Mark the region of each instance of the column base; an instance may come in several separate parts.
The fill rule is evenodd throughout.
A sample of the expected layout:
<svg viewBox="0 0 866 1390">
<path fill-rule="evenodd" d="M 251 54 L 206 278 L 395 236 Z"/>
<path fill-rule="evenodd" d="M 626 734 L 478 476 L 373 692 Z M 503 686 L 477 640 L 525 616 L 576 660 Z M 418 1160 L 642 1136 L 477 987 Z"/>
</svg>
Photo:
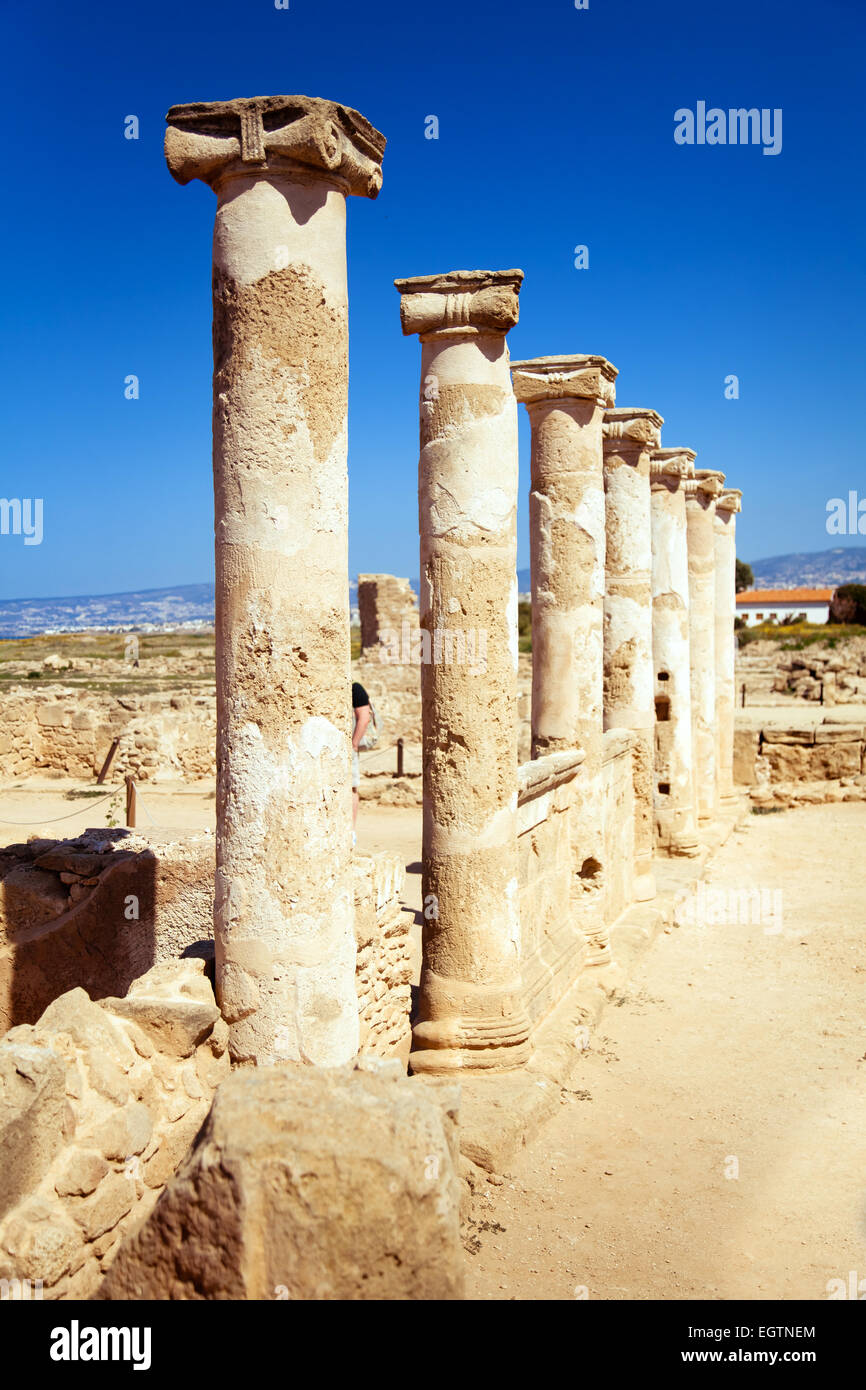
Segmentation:
<svg viewBox="0 0 866 1390">
<path fill-rule="evenodd" d="M 460 1070 L 506 1070 L 524 1066 L 531 1054 L 530 1021 L 522 1002 L 522 987 L 518 978 L 509 985 L 487 986 L 443 978 L 426 971 L 421 983 L 420 1017 L 414 1026 L 409 1062 L 413 1073 L 448 1073 Z"/>
<path fill-rule="evenodd" d="M 608 929 L 605 925 L 591 931 L 587 930 L 583 933 L 587 949 L 583 963 L 584 967 L 595 967 L 610 964 L 613 958 Z"/>
<path fill-rule="evenodd" d="M 696 834 L 692 832 L 687 832 L 680 836 L 673 836 L 668 847 L 669 854 L 678 857 L 697 857 L 700 853 L 701 847 Z"/>
</svg>

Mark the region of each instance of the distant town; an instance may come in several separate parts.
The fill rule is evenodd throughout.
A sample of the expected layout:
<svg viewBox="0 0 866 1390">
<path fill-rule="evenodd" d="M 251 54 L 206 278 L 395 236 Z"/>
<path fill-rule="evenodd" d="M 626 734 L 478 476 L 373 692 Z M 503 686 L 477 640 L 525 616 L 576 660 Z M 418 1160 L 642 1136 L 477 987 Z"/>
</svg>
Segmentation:
<svg viewBox="0 0 866 1390">
<path fill-rule="evenodd" d="M 134 629 L 139 632 L 194 631 L 211 627 L 214 621 L 214 586 L 212 582 L 106 595 L 0 600 L 0 641 L 56 633 Z M 866 582 L 866 547 L 838 547 L 824 551 L 789 554 L 750 562 L 756 590 L 824 589 L 847 583 Z M 530 571 L 518 570 L 518 586 L 521 598 L 530 598 Z M 358 621 L 356 580 L 350 583 L 349 601 L 353 624 Z M 411 579 L 412 588 L 418 594 L 418 579 Z"/>
</svg>

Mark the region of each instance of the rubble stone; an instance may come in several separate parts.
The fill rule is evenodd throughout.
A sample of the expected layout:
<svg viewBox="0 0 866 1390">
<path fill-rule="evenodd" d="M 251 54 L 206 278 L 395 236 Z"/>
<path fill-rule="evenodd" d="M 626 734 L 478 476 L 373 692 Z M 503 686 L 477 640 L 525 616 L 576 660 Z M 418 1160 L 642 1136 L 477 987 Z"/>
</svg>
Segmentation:
<svg viewBox="0 0 866 1390">
<path fill-rule="evenodd" d="M 235 1073 L 219 1090 L 198 1143 L 137 1235 L 124 1244 L 98 1294 L 102 1299 L 146 1299 L 437 1300 L 461 1298 L 463 1253 L 459 1238 L 459 1180 L 457 1175 L 456 1098 L 435 1097 L 418 1082 L 365 1070 L 306 1068 L 290 1065 Z"/>
</svg>

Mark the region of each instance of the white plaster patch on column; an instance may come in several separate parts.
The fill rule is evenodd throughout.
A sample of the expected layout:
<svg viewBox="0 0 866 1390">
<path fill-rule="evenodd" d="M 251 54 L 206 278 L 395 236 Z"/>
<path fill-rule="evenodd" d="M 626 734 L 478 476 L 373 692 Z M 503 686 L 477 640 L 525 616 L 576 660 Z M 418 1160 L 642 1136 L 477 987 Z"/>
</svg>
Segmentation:
<svg viewBox="0 0 866 1390">
<path fill-rule="evenodd" d="M 220 215 L 214 233 L 214 265 L 240 285 L 251 286 L 289 265 L 322 283 L 326 306 L 344 303 L 347 293 L 345 197 L 335 188 L 320 194 L 314 185 L 308 188 L 283 175 L 264 180 L 254 174 L 230 180 L 220 198 Z"/>
</svg>

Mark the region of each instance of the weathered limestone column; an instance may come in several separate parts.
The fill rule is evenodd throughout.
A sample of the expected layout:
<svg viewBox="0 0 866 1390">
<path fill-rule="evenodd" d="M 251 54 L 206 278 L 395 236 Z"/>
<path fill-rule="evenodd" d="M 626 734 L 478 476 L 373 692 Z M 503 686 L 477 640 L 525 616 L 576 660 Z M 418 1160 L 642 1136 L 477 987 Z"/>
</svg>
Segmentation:
<svg viewBox="0 0 866 1390">
<path fill-rule="evenodd" d="M 267 1064 L 288 1058 L 335 1066 L 355 1055 L 358 1036 L 351 864 L 350 669 L 347 534 L 347 398 L 348 346 L 345 204 L 347 195 L 377 196 L 385 139 L 356 112 L 326 100 L 289 96 L 175 106 L 168 112 L 165 146 L 169 170 L 182 185 L 199 177 L 218 195 L 213 247 L 214 443 L 216 569 L 217 811 L 215 927 L 217 988 L 234 1060 Z"/>
<path fill-rule="evenodd" d="M 573 897 L 577 921 L 588 945 L 586 964 L 602 964 L 611 958 L 604 912 L 605 869 L 602 772 L 603 732 L 603 629 L 605 569 L 605 519 L 602 428 L 605 409 L 614 406 L 616 369 L 603 356 L 575 355 L 513 362 L 512 371 L 515 394 L 527 407 L 531 424 L 530 538 L 532 586 L 532 757 L 580 747 L 586 756 L 575 786 L 576 802 L 572 819 Z"/>
<path fill-rule="evenodd" d="M 736 611 L 736 515 L 741 509 L 742 491 L 726 488 L 717 497 L 714 518 L 715 602 L 716 756 L 716 789 L 721 808 L 736 803 L 733 775 L 736 640 L 734 626 Z"/>
<path fill-rule="evenodd" d="M 635 844 L 635 898 L 641 902 L 655 897 L 653 869 L 653 752 L 654 722 L 652 632 L 650 454 L 659 446 L 662 417 L 649 409 L 615 408 L 604 414 L 604 474 L 606 505 L 606 587 L 604 607 L 604 728 L 627 728 L 634 736 Z"/>
<path fill-rule="evenodd" d="M 652 597 L 655 721 L 653 795 L 657 843 L 671 854 L 694 855 L 698 853 L 694 796 L 689 638 L 689 592 L 685 494 L 681 483 L 693 474 L 695 453 L 688 449 L 664 448 L 651 453 Z"/>
<path fill-rule="evenodd" d="M 715 628 L 714 515 L 716 499 L 722 490 L 725 475 L 717 471 L 701 469 L 685 482 L 689 578 L 690 669 L 692 705 L 692 734 L 696 808 L 699 828 L 713 818 L 716 801 L 715 774 Z"/>
<path fill-rule="evenodd" d="M 423 891 L 425 915 L 419 1009 L 411 1057 L 413 1071 L 438 1072 L 464 1068 L 506 1068 L 522 1064 L 529 1054 L 529 1022 L 522 999 L 518 905 L 517 812 L 518 748 L 516 522 L 518 465 L 517 414 L 505 335 L 517 320 L 522 271 L 462 271 L 399 281 L 403 334 L 419 333 L 422 345 L 419 499 L 422 631 L 430 634 L 433 658 L 421 664 L 424 778 Z M 435 660 L 449 633 L 463 634 L 464 646 L 486 643 L 486 672 L 475 663 Z"/>
</svg>

